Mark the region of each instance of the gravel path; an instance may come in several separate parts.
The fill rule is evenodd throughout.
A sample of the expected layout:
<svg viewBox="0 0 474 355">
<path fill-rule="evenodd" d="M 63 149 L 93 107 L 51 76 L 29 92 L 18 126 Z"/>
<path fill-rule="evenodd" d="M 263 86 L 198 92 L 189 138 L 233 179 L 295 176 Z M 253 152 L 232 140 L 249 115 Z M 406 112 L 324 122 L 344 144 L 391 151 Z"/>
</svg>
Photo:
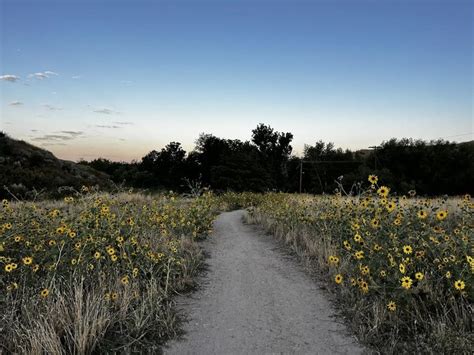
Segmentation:
<svg viewBox="0 0 474 355">
<path fill-rule="evenodd" d="M 185 334 L 183 339 L 170 342 L 164 350 L 165 354 L 285 354 L 289 353 L 310 354 L 360 354 L 363 350 L 347 332 L 344 326 L 334 318 L 334 313 L 324 294 L 310 277 L 291 259 L 278 250 L 277 243 L 256 228 L 242 223 L 243 210 L 221 214 L 215 223 L 214 232 L 204 246 L 211 256 L 208 260 L 209 270 L 202 280 L 202 288 L 179 301 L 180 307 L 189 317 L 189 322 L 185 324 Z"/>
</svg>

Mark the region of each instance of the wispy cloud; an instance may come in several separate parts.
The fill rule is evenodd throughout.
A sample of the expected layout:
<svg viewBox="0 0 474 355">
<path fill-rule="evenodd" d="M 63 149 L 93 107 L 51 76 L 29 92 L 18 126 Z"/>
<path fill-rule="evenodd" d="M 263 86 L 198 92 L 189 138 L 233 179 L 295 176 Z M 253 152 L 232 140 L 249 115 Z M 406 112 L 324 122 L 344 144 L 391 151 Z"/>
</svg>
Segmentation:
<svg viewBox="0 0 474 355">
<path fill-rule="evenodd" d="M 74 75 L 70 78 L 75 79 L 79 79 L 82 77 L 79 75 Z"/>
<path fill-rule="evenodd" d="M 95 127 L 101 128 L 112 129 L 117 129 L 122 128 L 122 127 L 114 125 L 96 125 Z"/>
<path fill-rule="evenodd" d="M 103 114 L 110 115 L 114 114 L 118 114 L 121 112 L 106 108 L 101 108 L 103 109 L 98 109 L 93 111 L 93 112 Z"/>
<path fill-rule="evenodd" d="M 74 137 L 78 137 L 83 135 L 85 133 L 82 131 L 70 131 L 64 130 L 66 131 L 59 131 L 58 133 L 66 134 L 71 136 Z"/>
<path fill-rule="evenodd" d="M 33 138 L 30 140 L 40 142 L 61 141 L 66 141 L 74 139 L 75 137 L 68 135 L 49 134 L 42 136 Z"/>
<path fill-rule="evenodd" d="M 23 102 L 17 101 L 12 101 L 14 102 L 11 102 L 10 101 L 9 106 L 19 106 L 23 105 Z"/>
<path fill-rule="evenodd" d="M 58 107 L 48 104 L 43 104 L 42 106 L 47 109 L 51 111 L 55 111 L 62 110 L 62 108 Z"/>
<path fill-rule="evenodd" d="M 20 79 L 19 77 L 15 75 L 8 74 L 6 75 L 2 75 L 0 76 L 0 80 L 5 81 L 11 82 L 15 82 L 19 80 Z"/>
<path fill-rule="evenodd" d="M 114 124 L 121 125 L 132 125 L 135 123 L 131 122 L 120 121 L 117 121 L 113 122 Z"/>
<path fill-rule="evenodd" d="M 39 72 L 31 74 L 28 75 L 28 78 L 35 78 L 41 80 L 48 78 L 49 78 L 52 76 L 58 76 L 59 74 L 55 72 L 51 71 L 46 71 L 42 72 Z"/>
<path fill-rule="evenodd" d="M 55 132 L 55 134 L 46 134 L 41 136 L 32 138 L 31 140 L 37 142 L 42 142 L 50 144 L 59 142 L 63 142 L 73 140 L 81 136 L 83 136 L 84 132 L 82 131 L 58 131 L 60 132 Z M 36 130 L 31 130 L 34 131 Z"/>
</svg>

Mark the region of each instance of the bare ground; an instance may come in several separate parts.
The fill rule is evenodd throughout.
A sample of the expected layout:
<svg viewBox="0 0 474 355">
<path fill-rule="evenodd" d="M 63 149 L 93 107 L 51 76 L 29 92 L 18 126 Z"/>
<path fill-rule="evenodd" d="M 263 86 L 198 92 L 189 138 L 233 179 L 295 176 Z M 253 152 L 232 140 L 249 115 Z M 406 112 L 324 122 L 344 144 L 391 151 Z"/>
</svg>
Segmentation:
<svg viewBox="0 0 474 355">
<path fill-rule="evenodd" d="M 201 280 L 202 286 L 200 290 L 179 300 L 180 307 L 190 320 L 185 324 L 185 334 L 183 338 L 170 342 L 164 350 L 165 354 L 285 354 L 289 353 L 310 354 L 358 354 L 365 351 L 347 331 L 343 324 L 335 318 L 333 310 L 324 293 L 293 259 L 280 252 L 274 239 L 252 226 L 246 225 L 242 223 L 243 211 L 236 211 L 221 214 L 215 223 L 215 232 L 203 246 L 210 255 L 208 262 L 209 271 Z"/>
</svg>

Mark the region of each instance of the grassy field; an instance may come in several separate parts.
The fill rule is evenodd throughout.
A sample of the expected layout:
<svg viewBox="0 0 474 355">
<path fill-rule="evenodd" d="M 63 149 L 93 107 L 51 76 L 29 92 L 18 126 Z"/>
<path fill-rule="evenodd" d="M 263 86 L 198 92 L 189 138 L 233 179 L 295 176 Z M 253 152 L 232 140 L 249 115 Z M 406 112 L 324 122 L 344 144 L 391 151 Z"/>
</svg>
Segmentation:
<svg viewBox="0 0 474 355">
<path fill-rule="evenodd" d="M 0 290 L 0 352 L 41 353 L 81 353 L 119 351 L 157 350 L 160 344 L 179 330 L 178 321 L 172 307 L 172 295 L 193 285 L 193 276 L 197 273 L 202 261 L 202 255 L 196 241 L 207 236 L 210 231 L 215 213 L 215 203 L 211 194 L 192 199 L 179 198 L 171 195 L 152 198 L 130 193 L 112 195 L 90 192 L 86 189 L 59 201 L 37 203 L 4 201 L 0 211 L 0 263 L 1 267 Z"/>
<path fill-rule="evenodd" d="M 103 194 L 85 188 L 61 201 L 25 202 L 3 202 L 0 208 L 0 312 L 0 349 L 6 352 L 37 353 L 87 353 L 91 352 L 156 350 L 167 339 L 176 335 L 180 328 L 173 306 L 173 295 L 190 288 L 203 260 L 198 241 L 209 234 L 217 211 L 248 207 L 247 221 L 262 225 L 305 259 L 313 270 L 329 282 L 332 294 L 361 341 L 384 353 L 405 352 L 468 353 L 473 345 L 472 303 L 474 262 L 473 258 L 474 204 L 471 197 L 426 199 L 413 196 L 392 197 L 388 188 L 377 185 L 376 177 L 372 177 L 368 189 L 355 196 L 318 196 L 271 193 L 266 194 L 228 193 L 217 197 L 209 193 L 193 198 L 180 197 L 170 194 L 151 197 L 135 193 Z"/>
<path fill-rule="evenodd" d="M 226 196 L 234 205 L 249 206 L 248 222 L 260 224 L 284 242 L 307 261 L 309 266 L 327 280 L 341 310 L 346 316 L 359 339 L 384 353 L 399 352 L 470 353 L 474 345 L 472 314 L 474 262 L 473 258 L 474 204 L 471 197 L 426 199 L 413 196 L 391 197 L 388 187 L 377 186 L 376 177 L 371 177 L 373 183 L 356 197 L 295 195 L 273 193 L 264 195 L 243 194 Z"/>
</svg>

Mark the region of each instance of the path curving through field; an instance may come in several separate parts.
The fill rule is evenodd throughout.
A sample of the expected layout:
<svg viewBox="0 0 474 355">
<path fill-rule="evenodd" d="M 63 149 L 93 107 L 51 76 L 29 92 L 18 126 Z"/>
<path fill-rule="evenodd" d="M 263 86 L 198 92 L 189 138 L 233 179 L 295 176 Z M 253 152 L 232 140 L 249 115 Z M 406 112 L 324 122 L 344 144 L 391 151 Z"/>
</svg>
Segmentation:
<svg viewBox="0 0 474 355">
<path fill-rule="evenodd" d="M 179 303 L 184 313 L 189 316 L 189 321 L 185 325 L 185 334 L 183 339 L 170 342 L 164 350 L 165 354 L 286 354 L 290 353 L 307 354 L 359 354 L 364 350 L 347 332 L 344 326 L 336 319 L 326 296 L 292 258 L 286 256 L 279 250 L 276 242 L 253 226 L 245 225 L 242 221 L 244 211 L 235 211 L 221 214 L 216 221 L 213 234 L 204 246 L 210 255 L 207 261 L 209 270 L 201 280 L 202 288 L 188 296 L 182 298 Z"/>
</svg>

